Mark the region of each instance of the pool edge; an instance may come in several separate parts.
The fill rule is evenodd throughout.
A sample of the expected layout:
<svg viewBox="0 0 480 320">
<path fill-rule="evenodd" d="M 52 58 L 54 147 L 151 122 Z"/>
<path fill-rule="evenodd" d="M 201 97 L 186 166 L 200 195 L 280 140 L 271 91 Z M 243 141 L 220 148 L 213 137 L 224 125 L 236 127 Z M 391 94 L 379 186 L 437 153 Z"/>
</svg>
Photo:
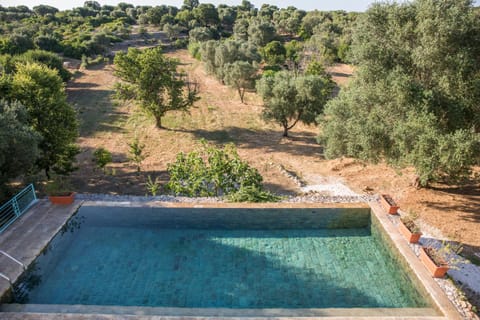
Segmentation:
<svg viewBox="0 0 480 320">
<path fill-rule="evenodd" d="M 445 293 L 433 279 L 426 268 L 412 250 L 398 230 L 388 218 L 387 213 L 383 210 L 378 202 L 370 202 L 369 204 L 372 212 L 375 216 L 382 226 L 385 233 L 389 236 L 392 243 L 407 263 L 411 270 L 410 270 L 421 283 L 422 287 L 427 291 L 429 297 L 432 301 L 437 309 L 442 313 L 445 319 L 462 320 L 463 318 L 459 313 L 453 304 L 448 298 Z"/>
</svg>

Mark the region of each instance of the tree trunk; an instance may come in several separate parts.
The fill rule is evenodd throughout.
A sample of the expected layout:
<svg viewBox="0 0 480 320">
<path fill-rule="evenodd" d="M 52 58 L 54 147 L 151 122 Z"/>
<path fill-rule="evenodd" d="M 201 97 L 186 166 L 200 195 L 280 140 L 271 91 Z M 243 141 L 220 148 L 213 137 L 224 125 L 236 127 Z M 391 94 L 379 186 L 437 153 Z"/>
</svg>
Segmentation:
<svg viewBox="0 0 480 320">
<path fill-rule="evenodd" d="M 164 128 L 162 127 L 161 116 L 157 116 L 155 117 L 156 123 L 156 127 L 160 129 Z"/>
<path fill-rule="evenodd" d="M 283 137 L 288 137 L 288 131 L 289 129 L 287 125 L 282 126 L 284 127 Z"/>
<path fill-rule="evenodd" d="M 244 96 L 245 90 L 243 90 L 240 88 L 238 88 L 238 91 L 242 104 L 244 104 Z"/>
<path fill-rule="evenodd" d="M 50 168 L 48 165 L 45 169 L 45 174 L 47 178 L 47 180 L 50 180 L 51 179 L 50 172 Z"/>
</svg>

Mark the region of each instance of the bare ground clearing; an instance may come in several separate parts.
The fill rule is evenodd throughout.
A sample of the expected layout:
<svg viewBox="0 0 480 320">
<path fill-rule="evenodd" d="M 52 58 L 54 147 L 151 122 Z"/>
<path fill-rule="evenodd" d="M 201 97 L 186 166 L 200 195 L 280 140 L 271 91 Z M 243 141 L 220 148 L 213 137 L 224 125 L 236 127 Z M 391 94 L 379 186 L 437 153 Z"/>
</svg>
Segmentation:
<svg viewBox="0 0 480 320">
<path fill-rule="evenodd" d="M 261 101 L 254 93 L 246 93 L 246 104 L 241 103 L 236 91 L 222 85 L 213 77 L 206 75 L 201 63 L 191 58 L 186 50 L 179 50 L 168 54 L 179 59 L 190 76 L 199 82 L 201 99 L 189 113 L 171 112 L 164 119 L 164 124 L 169 130 L 155 129 L 154 121 L 141 113 L 133 105 L 117 103 L 111 97 L 114 82 L 113 69 L 110 65 L 84 70 L 68 85 L 69 100 L 78 110 L 82 124 L 79 142 L 82 151 L 78 158 L 79 170 L 73 174 L 72 180 L 76 190 L 87 193 L 130 194 L 144 195 L 146 176 L 158 177 L 163 184 L 167 178 L 166 169 L 168 163 L 173 161 L 178 152 L 192 150 L 202 138 L 219 145 L 229 142 L 235 143 L 241 156 L 258 169 L 264 177 L 265 183 L 270 190 L 285 194 L 292 194 L 300 191 L 292 180 L 280 173 L 279 165 L 295 173 L 308 184 L 315 184 L 324 177 L 335 177 L 344 181 L 355 191 L 361 193 L 390 193 L 405 211 L 413 210 L 428 224 L 436 228 L 452 239 L 464 243 L 468 252 L 480 252 L 480 187 L 477 181 L 463 186 L 437 185 L 430 189 L 416 189 L 410 185 L 414 177 L 413 170 L 395 170 L 383 164 L 370 165 L 351 159 L 325 160 L 322 155 L 322 147 L 316 143 L 317 127 L 298 125 L 291 131 L 291 138 L 282 138 L 281 129 L 277 125 L 263 122 L 260 117 Z M 146 145 L 147 157 L 142 166 L 142 172 L 138 175 L 135 168 L 128 160 L 128 144 L 136 136 Z M 105 174 L 95 167 L 91 160 L 93 151 L 99 147 L 103 147 L 114 153 L 114 162 Z M 345 65 L 333 67 L 330 71 L 338 83 L 345 83 L 352 69 Z"/>
</svg>

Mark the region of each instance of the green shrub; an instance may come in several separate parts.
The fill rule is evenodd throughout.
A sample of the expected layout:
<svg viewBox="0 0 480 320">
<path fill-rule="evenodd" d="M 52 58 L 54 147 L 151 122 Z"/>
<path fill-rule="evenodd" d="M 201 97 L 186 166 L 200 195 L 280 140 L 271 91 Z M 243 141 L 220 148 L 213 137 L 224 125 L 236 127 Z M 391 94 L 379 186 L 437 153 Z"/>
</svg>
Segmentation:
<svg viewBox="0 0 480 320">
<path fill-rule="evenodd" d="M 20 55 L 14 57 L 14 61 L 23 63 L 32 62 L 36 62 L 41 63 L 45 65 L 51 69 L 57 70 L 58 73 L 64 82 L 68 81 L 72 76 L 70 72 L 63 67 L 63 62 L 61 58 L 57 54 L 50 52 L 42 50 L 30 50 Z"/>
<path fill-rule="evenodd" d="M 188 50 L 191 56 L 198 60 L 201 60 L 200 45 L 200 43 L 196 42 L 191 42 L 188 46 Z"/>
<path fill-rule="evenodd" d="M 155 178 L 155 180 L 152 179 L 150 175 L 148 175 L 146 183 L 146 186 L 147 192 L 153 196 L 156 196 L 161 186 L 158 177 Z"/>
<path fill-rule="evenodd" d="M 174 47 L 178 49 L 182 49 L 187 48 L 188 42 L 188 40 L 186 39 L 176 39 L 174 43 Z"/>
<path fill-rule="evenodd" d="M 99 168 L 103 170 L 104 174 L 106 165 L 112 162 L 112 154 L 107 150 L 103 148 L 99 148 L 94 151 L 93 156 L 93 160 Z"/>
<path fill-rule="evenodd" d="M 256 203 L 263 202 L 278 202 L 281 198 L 270 192 L 262 189 L 255 186 L 242 186 L 237 192 L 229 194 L 226 199 L 231 202 L 252 202 Z"/>
<path fill-rule="evenodd" d="M 240 158 L 233 144 L 228 144 L 222 149 L 217 148 L 210 146 L 203 142 L 200 149 L 186 154 L 182 153 L 178 154 L 175 162 L 168 165 L 167 169 L 170 175 L 170 179 L 166 186 L 167 190 L 176 195 L 197 196 L 215 196 L 228 195 L 236 192 L 242 188 L 248 187 L 263 190 L 262 185 L 262 177 L 258 171 Z"/>
<path fill-rule="evenodd" d="M 136 138 L 130 143 L 128 143 L 129 149 L 129 158 L 137 167 L 137 172 L 141 172 L 141 164 L 143 160 L 144 160 L 146 156 L 144 152 L 145 144 L 141 144 L 138 138 Z"/>
</svg>

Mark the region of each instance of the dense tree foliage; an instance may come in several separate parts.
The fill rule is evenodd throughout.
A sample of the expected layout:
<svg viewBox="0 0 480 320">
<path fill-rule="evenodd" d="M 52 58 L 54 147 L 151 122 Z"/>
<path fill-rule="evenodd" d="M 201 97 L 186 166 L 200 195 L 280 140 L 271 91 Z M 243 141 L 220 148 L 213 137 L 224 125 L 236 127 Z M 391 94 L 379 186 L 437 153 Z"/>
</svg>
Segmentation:
<svg viewBox="0 0 480 320">
<path fill-rule="evenodd" d="M 51 168 L 58 173 L 69 173 L 74 169 L 72 165 L 74 158 L 77 153 L 77 149 L 74 144 L 77 136 L 77 123 L 75 111 L 66 101 L 66 96 L 62 80 L 55 70 L 50 69 L 44 65 L 33 63 L 26 64 L 17 66 L 17 70 L 12 78 L 11 89 L 9 96 L 10 100 L 17 100 L 23 104 L 27 110 L 29 118 L 29 123 L 35 131 L 39 133 L 42 138 L 39 144 L 40 153 L 37 163 L 40 169 L 44 169 L 48 177 Z"/>
<path fill-rule="evenodd" d="M 238 61 L 245 61 L 249 63 L 259 62 L 261 58 L 257 51 L 255 46 L 248 42 L 232 40 L 218 41 L 211 40 L 201 44 L 200 50 L 200 54 L 203 62 L 205 62 L 205 67 L 207 72 L 216 76 L 219 80 L 224 81 L 225 79 L 225 69 L 226 65 L 234 63 Z"/>
<path fill-rule="evenodd" d="M 323 129 L 322 140 L 326 146 L 325 153 L 329 158 L 345 155 L 373 161 L 384 159 L 397 165 L 414 165 L 421 185 L 427 185 L 429 181 L 460 178 L 469 173 L 470 167 L 478 161 L 479 151 L 480 107 L 480 27 L 479 20 L 474 15 L 470 1 L 447 0 L 443 1 L 418 0 L 408 4 L 375 4 L 366 12 L 355 33 L 352 48 L 352 58 L 359 66 L 355 79 L 347 89 L 341 91 L 340 96 L 328 104 L 322 119 Z"/>
<path fill-rule="evenodd" d="M 238 93 L 242 103 L 244 103 L 244 99 L 245 91 L 249 89 L 254 89 L 255 87 L 256 74 L 258 69 L 257 67 L 246 61 L 234 61 L 236 62 L 226 64 L 224 68 L 224 82 L 228 85 L 232 86 L 236 89 Z"/>
<path fill-rule="evenodd" d="M 257 84 L 257 90 L 262 97 L 264 102 L 264 106 L 263 115 L 266 120 L 274 121 L 283 127 L 283 136 L 287 137 L 289 131 L 300 121 L 306 124 L 315 123 L 315 119 L 323 110 L 325 104 L 331 96 L 334 85 L 330 78 L 316 75 L 295 75 L 294 73 L 286 71 L 276 72 L 273 76 L 264 76 Z"/>
<path fill-rule="evenodd" d="M 127 53 L 121 52 L 115 56 L 115 73 L 123 82 L 117 84 L 117 92 L 119 96 L 124 99 L 133 99 L 137 101 L 143 109 L 155 118 L 157 127 L 162 129 L 162 124 L 161 120 L 166 112 L 174 110 L 182 110 L 186 111 L 197 99 L 197 88 L 195 84 L 190 83 L 184 79 L 183 75 L 177 72 L 178 61 L 164 56 L 160 47 L 142 51 L 138 49 L 130 48 Z"/>
<path fill-rule="evenodd" d="M 39 63 L 44 65 L 51 69 L 56 70 L 64 82 L 68 81 L 72 76 L 70 72 L 63 67 L 63 63 L 61 58 L 57 54 L 50 52 L 42 50 L 30 50 L 21 55 L 13 56 L 11 60 L 13 70 L 16 63 L 25 64 L 31 62 Z"/>
<path fill-rule="evenodd" d="M 273 41 L 269 43 L 268 43 L 263 50 L 263 56 L 266 63 L 270 65 L 281 65 L 285 62 L 286 58 L 286 49 L 284 45 L 279 41 Z"/>
<path fill-rule="evenodd" d="M 33 171 L 38 154 L 38 143 L 41 137 L 29 124 L 28 114 L 24 106 L 17 103 L 8 103 L 4 100 L 0 100 L 0 200 L 3 200 L 5 191 L 3 187 L 9 180 L 25 173 Z"/>
<path fill-rule="evenodd" d="M 111 43 L 120 41 L 129 35 L 129 25 L 134 23 L 136 14 L 132 5 L 120 4 L 116 7 L 106 6 L 101 7 L 96 1 L 86 1 L 83 7 L 77 7 L 72 10 L 60 11 L 53 7 L 45 5 L 35 6 L 32 11 L 27 7 L 20 6 L 4 8 L 0 6 L 0 54 L 18 54 L 34 49 L 39 49 L 57 52 L 63 52 L 67 57 L 79 58 L 83 55 L 89 56 L 108 53 Z"/>
</svg>

